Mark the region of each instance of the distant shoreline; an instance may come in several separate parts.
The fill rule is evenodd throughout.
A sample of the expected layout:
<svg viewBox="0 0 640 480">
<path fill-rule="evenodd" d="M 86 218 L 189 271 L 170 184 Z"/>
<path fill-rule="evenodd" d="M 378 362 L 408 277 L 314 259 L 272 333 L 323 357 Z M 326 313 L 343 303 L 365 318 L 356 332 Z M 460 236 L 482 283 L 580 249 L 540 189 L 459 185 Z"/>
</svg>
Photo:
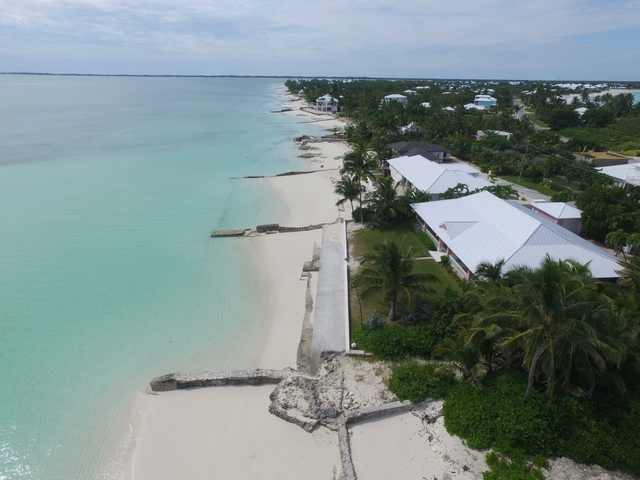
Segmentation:
<svg viewBox="0 0 640 480">
<path fill-rule="evenodd" d="M 532 82 L 573 82 L 584 81 L 599 83 L 634 84 L 640 85 L 640 82 L 636 80 L 611 80 L 597 79 L 581 80 L 567 79 L 563 80 L 543 79 L 494 78 L 457 78 L 435 77 L 371 77 L 367 76 L 293 75 L 247 75 L 225 74 L 214 74 L 210 75 L 202 74 L 131 74 L 117 73 L 113 74 L 97 73 L 64 73 L 42 72 L 0 72 L 0 75 L 10 75 L 49 76 L 68 76 L 91 77 L 130 77 L 153 78 L 258 78 L 291 79 L 325 79 L 348 80 L 381 80 L 404 81 L 456 81 L 460 80 L 471 81 L 492 81 L 501 82 L 505 81 Z"/>
</svg>

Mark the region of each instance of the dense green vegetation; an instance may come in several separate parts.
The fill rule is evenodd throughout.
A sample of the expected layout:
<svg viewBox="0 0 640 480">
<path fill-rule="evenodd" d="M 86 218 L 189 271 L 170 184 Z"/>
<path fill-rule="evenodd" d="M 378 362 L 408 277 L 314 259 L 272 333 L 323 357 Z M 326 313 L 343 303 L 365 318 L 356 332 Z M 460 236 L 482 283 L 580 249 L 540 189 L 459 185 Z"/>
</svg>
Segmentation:
<svg viewBox="0 0 640 480">
<path fill-rule="evenodd" d="M 635 430 L 640 421 L 640 261 L 637 256 L 622 262 L 626 279 L 617 285 L 594 280 L 587 265 L 547 259 L 535 270 L 519 269 L 503 273 L 501 264 L 480 266 L 473 281 L 457 282 L 445 263 L 417 259 L 433 248 L 429 238 L 412 230 L 410 204 L 429 200 L 422 191 L 403 191 L 380 174 L 393 153 L 387 145 L 396 141 L 431 141 L 449 148 L 456 156 L 476 164 L 484 171 L 513 180 L 565 202 L 574 198 L 583 212 L 583 226 L 593 238 L 606 242 L 618 251 L 640 242 L 640 195 L 636 188 L 621 189 L 597 171 L 593 162 L 576 158 L 574 151 L 620 149 L 630 152 L 639 147 L 640 105 L 634 105 L 629 95 L 589 97 L 586 91 L 569 105 L 558 95 L 566 93 L 548 84 L 492 84 L 499 107 L 483 112 L 460 108 L 489 84 L 444 82 L 340 81 L 308 80 L 287 82 L 291 91 L 303 90 L 309 102 L 326 92 L 339 99 L 351 123 L 345 135 L 354 148 L 342 172 L 344 184 L 335 190 L 348 202 L 357 202 L 353 219 L 370 225 L 354 234 L 354 254 L 364 259 L 362 269 L 352 277 L 352 336 L 361 348 L 398 363 L 389 386 L 399 397 L 419 401 L 428 396 L 445 396 L 444 413 L 446 429 L 466 439 L 470 447 L 495 450 L 486 458 L 491 470 L 484 475 L 489 480 L 543 478 L 544 456 L 566 456 L 576 461 L 640 473 L 640 439 Z M 512 100 L 520 98 L 550 130 L 539 130 L 525 118 L 517 120 Z M 426 87 L 408 98 L 408 105 L 380 102 L 384 96 L 419 85 Z M 501 130 L 512 134 L 508 137 L 490 134 L 476 141 L 477 131 Z M 471 193 L 463 184 L 446 193 L 449 198 Z M 402 134 L 399 128 L 413 122 L 420 130 Z M 496 188 L 493 194 L 513 199 L 513 192 Z M 361 187 L 365 181 L 373 182 L 366 193 Z M 455 112 L 442 111 L 443 106 L 456 106 Z M 587 109 L 581 117 L 575 110 L 580 106 Z"/>
<path fill-rule="evenodd" d="M 303 90 L 306 99 L 313 103 L 318 96 L 328 93 L 340 100 L 344 115 L 353 122 L 346 130 L 347 139 L 354 144 L 356 155 L 369 170 L 345 169 L 345 174 L 362 179 L 369 178 L 375 181 L 371 171 L 384 167 L 384 161 L 393 156 L 388 144 L 398 141 L 430 141 L 449 148 L 455 156 L 476 164 L 484 171 L 513 180 L 520 177 L 517 183 L 550 196 L 557 201 L 569 201 L 581 196 L 584 203 L 594 203 L 589 186 L 611 186 L 611 179 L 597 172 L 592 162 L 575 158 L 576 152 L 613 150 L 628 154 L 638 154 L 640 150 L 640 104 L 634 104 L 631 94 L 613 95 L 606 93 L 591 98 L 586 90 L 568 105 L 562 96 L 568 92 L 549 84 L 525 82 L 514 84 L 503 82 L 498 83 L 429 81 L 368 81 L 290 80 L 286 84 L 293 93 Z M 409 214 L 408 206 L 420 192 L 396 192 L 391 185 L 385 185 L 378 194 L 361 195 L 354 215 L 358 220 L 379 223 L 395 218 L 402 218 Z M 620 229 L 630 236 L 640 230 L 640 204 L 636 195 L 630 194 L 624 210 L 632 214 L 622 227 L 616 227 L 615 212 L 606 213 L 605 227 L 613 230 L 602 231 L 600 220 L 590 221 L 593 211 L 586 211 L 583 218 L 587 233 L 602 242 L 607 234 Z M 475 95 L 489 87 L 496 91 L 492 94 L 498 101 L 497 108 L 483 111 L 465 110 L 462 105 L 472 102 Z M 401 92 L 418 86 L 426 87 L 409 96 L 407 107 L 394 102 L 382 103 L 384 95 Z M 538 125 L 549 125 L 550 129 L 536 129 L 526 116 L 521 121 L 516 118 L 515 98 L 524 103 Z M 480 131 L 505 131 L 512 134 L 509 139 L 490 133 L 480 141 L 475 136 Z M 400 128 L 412 122 L 420 129 L 402 134 Z M 574 109 L 581 107 L 588 109 L 581 117 Z M 442 111 L 445 106 L 456 107 L 454 112 Z M 430 102 L 430 108 L 423 107 L 422 102 Z"/>
<path fill-rule="evenodd" d="M 453 373 L 445 370 L 438 370 L 438 365 L 433 363 L 423 363 L 409 362 L 401 365 L 395 369 L 388 388 L 397 395 L 400 400 L 410 400 L 417 403 L 423 401 L 426 397 L 435 398 L 442 398 L 448 395 L 451 388 L 455 386 L 457 382 Z"/>
</svg>

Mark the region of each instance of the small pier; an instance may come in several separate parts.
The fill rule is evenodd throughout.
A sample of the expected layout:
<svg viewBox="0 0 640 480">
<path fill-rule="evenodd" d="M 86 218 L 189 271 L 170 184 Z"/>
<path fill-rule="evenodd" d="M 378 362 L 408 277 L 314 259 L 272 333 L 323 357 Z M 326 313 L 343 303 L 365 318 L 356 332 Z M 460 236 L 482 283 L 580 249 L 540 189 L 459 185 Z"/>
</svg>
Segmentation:
<svg viewBox="0 0 640 480">
<path fill-rule="evenodd" d="M 251 230 L 217 230 L 212 232 L 211 237 L 215 238 L 222 237 L 235 237 L 244 236 L 246 232 L 247 233 Z"/>
</svg>

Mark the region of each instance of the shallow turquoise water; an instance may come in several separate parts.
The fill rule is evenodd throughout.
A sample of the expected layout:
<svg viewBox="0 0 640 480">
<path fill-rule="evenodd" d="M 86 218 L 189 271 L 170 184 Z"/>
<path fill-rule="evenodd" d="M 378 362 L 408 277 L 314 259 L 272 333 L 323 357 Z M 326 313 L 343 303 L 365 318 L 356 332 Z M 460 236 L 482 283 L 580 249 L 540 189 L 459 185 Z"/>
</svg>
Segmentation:
<svg viewBox="0 0 640 480">
<path fill-rule="evenodd" d="M 276 96 L 278 79 L 211 79 L 0 76 L 0 382 L 0 479 L 83 479 L 104 477 L 103 461 L 125 407 L 154 375 L 170 372 L 250 366 L 255 364 L 262 332 L 263 284 L 252 272 L 253 254 L 248 243 L 236 240 L 212 240 L 208 235 L 214 228 L 244 228 L 279 217 L 281 206 L 258 182 L 231 180 L 236 176 L 277 173 L 298 167 L 292 138 L 311 129 L 290 117 L 268 113 L 281 101 Z"/>
</svg>

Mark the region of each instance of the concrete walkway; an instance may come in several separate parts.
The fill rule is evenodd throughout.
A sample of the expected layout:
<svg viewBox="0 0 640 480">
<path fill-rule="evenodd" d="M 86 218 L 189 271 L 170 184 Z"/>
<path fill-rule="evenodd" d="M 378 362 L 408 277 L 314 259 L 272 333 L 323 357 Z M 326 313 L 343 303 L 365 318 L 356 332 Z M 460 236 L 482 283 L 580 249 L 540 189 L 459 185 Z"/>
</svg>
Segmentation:
<svg viewBox="0 0 640 480">
<path fill-rule="evenodd" d="M 325 226 L 323 230 L 314 318 L 313 335 L 311 347 L 311 356 L 317 360 L 322 352 L 328 351 L 341 352 L 347 349 L 346 311 L 347 301 L 347 295 L 346 284 L 347 280 L 345 256 L 346 248 L 346 241 L 343 222 Z"/>
</svg>

